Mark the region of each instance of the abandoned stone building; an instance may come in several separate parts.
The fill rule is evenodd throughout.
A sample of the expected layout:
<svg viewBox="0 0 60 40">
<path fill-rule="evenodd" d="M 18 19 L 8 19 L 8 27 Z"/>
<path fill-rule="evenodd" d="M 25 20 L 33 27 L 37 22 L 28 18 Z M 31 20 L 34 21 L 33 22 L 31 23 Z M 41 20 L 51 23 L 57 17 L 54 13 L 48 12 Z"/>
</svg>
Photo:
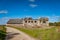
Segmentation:
<svg viewBox="0 0 60 40">
<path fill-rule="evenodd" d="M 29 17 L 29 18 L 17 19 L 10 19 L 7 23 L 7 25 L 15 26 L 19 26 L 23 27 L 21 26 L 26 27 L 35 27 L 39 26 L 40 27 L 47 26 L 48 28 L 49 24 L 49 19 L 48 18 L 44 18 L 43 16 L 43 18 L 35 19 Z"/>
</svg>

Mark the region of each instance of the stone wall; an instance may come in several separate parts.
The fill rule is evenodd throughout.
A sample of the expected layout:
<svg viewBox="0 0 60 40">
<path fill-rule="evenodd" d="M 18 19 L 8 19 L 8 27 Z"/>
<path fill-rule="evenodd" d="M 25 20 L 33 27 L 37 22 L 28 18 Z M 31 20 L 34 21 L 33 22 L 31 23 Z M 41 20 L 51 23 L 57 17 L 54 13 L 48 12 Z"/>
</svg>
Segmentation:
<svg viewBox="0 0 60 40">
<path fill-rule="evenodd" d="M 23 27 L 23 24 L 6 24 L 6 26 L 10 26 L 19 27 Z"/>
<path fill-rule="evenodd" d="M 49 25 L 49 21 L 45 19 L 46 20 L 42 19 L 43 20 L 39 19 L 35 20 L 37 19 L 26 19 L 22 21 L 22 24 L 7 24 L 8 27 L 8 25 L 11 26 L 23 27 L 29 28 L 36 27 L 48 27 Z M 45 22 L 46 23 L 43 22 L 44 20 Z"/>
</svg>

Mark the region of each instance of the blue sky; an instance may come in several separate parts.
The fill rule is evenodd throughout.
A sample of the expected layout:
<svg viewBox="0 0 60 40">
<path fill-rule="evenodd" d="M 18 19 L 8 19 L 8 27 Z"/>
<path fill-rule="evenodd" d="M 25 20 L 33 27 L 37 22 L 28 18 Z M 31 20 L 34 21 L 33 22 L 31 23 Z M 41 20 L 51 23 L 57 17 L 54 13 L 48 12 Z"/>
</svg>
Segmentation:
<svg viewBox="0 0 60 40">
<path fill-rule="evenodd" d="M 59 15 L 60 17 L 60 0 L 0 0 L 0 20 L 1 18 L 0 22 L 1 20 L 0 24 L 2 24 L 6 23 L 7 19 L 12 18 L 22 18 L 27 16 L 30 17 L 28 16 L 35 18 L 37 18 L 43 16 L 49 16 L 50 18 L 49 19 L 51 22 L 56 21 L 57 21 L 57 18 Z M 4 20 L 2 22 L 2 19 L 6 19 Z M 56 15 L 57 17 L 55 17 Z M 56 19 L 56 20 L 55 21 L 55 19 Z M 6 20 L 6 21 L 5 22 L 5 20 Z"/>
</svg>

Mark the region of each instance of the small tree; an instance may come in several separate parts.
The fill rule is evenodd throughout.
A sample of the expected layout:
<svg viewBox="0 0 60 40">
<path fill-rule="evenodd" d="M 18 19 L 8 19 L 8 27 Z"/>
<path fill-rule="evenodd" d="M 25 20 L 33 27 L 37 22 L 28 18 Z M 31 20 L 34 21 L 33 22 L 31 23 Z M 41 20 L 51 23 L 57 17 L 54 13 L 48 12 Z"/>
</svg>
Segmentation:
<svg viewBox="0 0 60 40">
<path fill-rule="evenodd" d="M 52 24 L 50 21 L 49 26 L 53 26 L 53 22 Z"/>
</svg>

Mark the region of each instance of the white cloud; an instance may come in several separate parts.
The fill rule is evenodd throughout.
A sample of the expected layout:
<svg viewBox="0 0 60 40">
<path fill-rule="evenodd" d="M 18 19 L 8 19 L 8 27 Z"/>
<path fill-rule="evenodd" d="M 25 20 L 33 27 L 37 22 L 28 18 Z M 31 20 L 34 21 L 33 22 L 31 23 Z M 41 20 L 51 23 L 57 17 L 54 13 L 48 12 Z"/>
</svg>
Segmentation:
<svg viewBox="0 0 60 40">
<path fill-rule="evenodd" d="M 39 5 L 33 4 L 28 5 L 33 8 L 37 7 Z"/>
<path fill-rule="evenodd" d="M 28 0 L 31 2 L 35 2 L 35 0 Z"/>
<path fill-rule="evenodd" d="M 0 14 L 4 14 L 9 12 L 6 10 L 0 10 Z"/>
</svg>

